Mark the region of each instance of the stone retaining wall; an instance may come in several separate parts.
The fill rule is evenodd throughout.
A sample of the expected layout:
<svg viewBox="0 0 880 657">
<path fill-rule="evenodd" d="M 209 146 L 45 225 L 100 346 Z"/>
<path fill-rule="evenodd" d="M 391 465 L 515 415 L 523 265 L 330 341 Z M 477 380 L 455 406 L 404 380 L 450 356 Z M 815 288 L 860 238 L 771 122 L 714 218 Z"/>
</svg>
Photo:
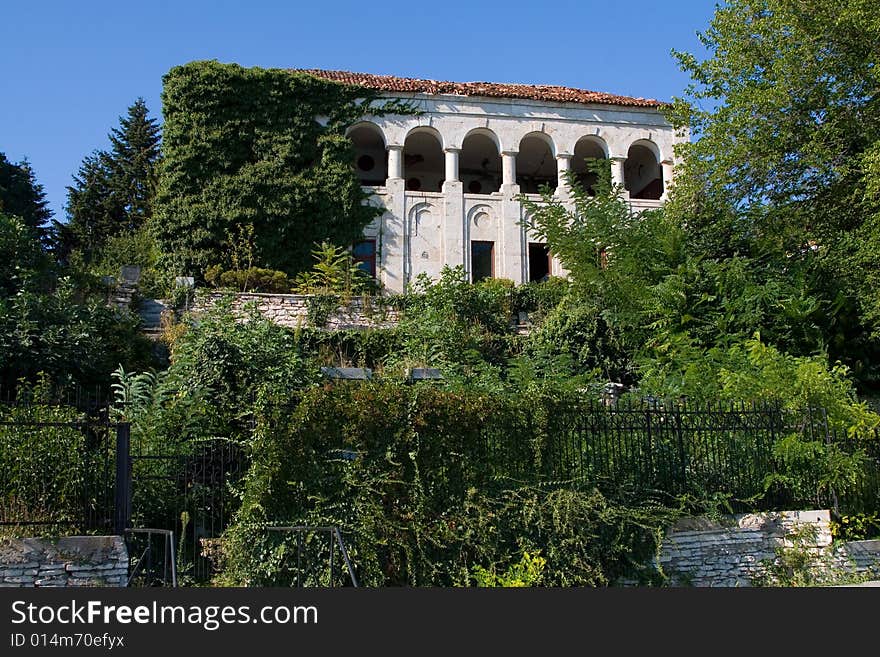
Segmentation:
<svg viewBox="0 0 880 657">
<path fill-rule="evenodd" d="M 124 539 L 120 536 L 75 536 L 56 539 L 20 538 L 0 539 L 0 587 L 123 587 L 127 585 L 128 571 L 128 554 Z"/>
<path fill-rule="evenodd" d="M 851 572 L 880 572 L 880 541 L 858 541 L 833 545 L 830 527 L 830 513 L 826 510 L 810 511 L 790 511 L 728 516 L 719 521 L 702 518 L 684 518 L 670 530 L 661 546 L 659 564 L 674 584 L 718 587 L 749 586 L 766 571 L 767 565 L 778 558 L 778 548 L 799 549 L 814 557 L 813 569 L 833 568 Z"/>
<path fill-rule="evenodd" d="M 396 325 L 400 317 L 400 312 L 396 309 L 386 306 L 381 297 L 352 297 L 347 300 L 340 298 L 334 309 L 325 312 L 326 297 L 305 295 L 253 293 L 233 293 L 232 309 L 241 314 L 249 304 L 253 304 L 263 316 L 280 325 L 291 328 L 304 327 L 314 325 L 310 320 L 310 310 L 322 320 L 326 314 L 326 321 L 318 323 L 318 327 L 330 330 L 380 328 L 389 328 Z M 194 306 L 195 312 L 206 309 L 229 295 L 221 293 L 205 293 L 197 296 Z"/>
</svg>

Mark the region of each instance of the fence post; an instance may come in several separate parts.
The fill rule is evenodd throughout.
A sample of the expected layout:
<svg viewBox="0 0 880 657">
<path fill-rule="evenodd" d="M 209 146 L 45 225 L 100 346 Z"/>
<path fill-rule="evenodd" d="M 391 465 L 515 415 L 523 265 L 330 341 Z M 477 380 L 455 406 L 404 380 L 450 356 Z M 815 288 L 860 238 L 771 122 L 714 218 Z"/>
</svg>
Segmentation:
<svg viewBox="0 0 880 657">
<path fill-rule="evenodd" d="M 131 524 L 131 472 L 130 449 L 130 424 L 126 422 L 116 424 L 116 464 L 115 487 L 114 530 L 117 535 L 123 535 L 125 531 Z"/>
<path fill-rule="evenodd" d="M 832 439 L 831 432 L 828 425 L 827 415 L 827 411 L 823 406 L 821 410 L 822 416 L 826 449 L 828 453 L 827 455 L 830 459 L 832 449 L 836 447 L 832 445 Z M 836 520 L 840 518 L 840 514 L 838 497 L 833 485 L 829 485 L 829 490 L 831 498 L 831 502 L 833 507 L 833 514 Z M 834 436 L 836 439 L 836 430 Z"/>
</svg>

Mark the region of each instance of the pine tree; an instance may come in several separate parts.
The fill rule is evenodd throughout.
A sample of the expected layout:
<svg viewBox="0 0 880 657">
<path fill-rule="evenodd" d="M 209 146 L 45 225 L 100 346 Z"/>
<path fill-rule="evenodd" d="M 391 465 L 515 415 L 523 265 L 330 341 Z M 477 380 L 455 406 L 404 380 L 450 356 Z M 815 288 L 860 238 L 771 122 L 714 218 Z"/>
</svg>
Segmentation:
<svg viewBox="0 0 880 657">
<path fill-rule="evenodd" d="M 110 237 L 137 231 L 151 217 L 157 177 L 157 167 L 160 155 L 160 129 L 156 120 L 150 117 L 145 102 L 140 97 L 128 110 L 127 116 L 119 118 L 119 127 L 112 129 L 108 136 L 111 146 L 109 151 L 98 150 L 85 158 L 74 178 L 74 185 L 68 188 L 67 212 L 69 220 L 66 225 L 57 224 L 56 233 L 59 255 L 64 258 L 73 249 L 79 250 L 85 260 L 89 262 Z"/>
<path fill-rule="evenodd" d="M 160 154 L 160 129 L 155 119 L 149 118 L 147 106 L 142 98 L 138 99 L 128 110 L 128 117 L 120 119 L 120 127 L 112 130 L 110 136 L 112 147 L 110 155 L 111 178 L 113 191 L 117 196 L 124 212 L 124 230 L 134 231 L 152 216 L 152 205 L 157 179 L 157 165 Z"/>
<path fill-rule="evenodd" d="M 26 159 L 17 164 L 8 160 L 4 154 L 0 152 L 0 211 L 20 218 L 24 224 L 41 243 L 45 243 L 48 235 L 47 225 L 53 214 L 48 205 L 43 187 L 37 182 L 32 168 Z"/>
</svg>

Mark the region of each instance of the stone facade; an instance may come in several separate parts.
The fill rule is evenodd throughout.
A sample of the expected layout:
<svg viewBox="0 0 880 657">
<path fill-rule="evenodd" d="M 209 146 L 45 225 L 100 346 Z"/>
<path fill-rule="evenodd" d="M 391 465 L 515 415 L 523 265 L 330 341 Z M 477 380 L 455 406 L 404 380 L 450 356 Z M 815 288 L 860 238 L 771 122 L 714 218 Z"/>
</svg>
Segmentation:
<svg viewBox="0 0 880 657">
<path fill-rule="evenodd" d="M 120 536 L 75 536 L 56 539 L 20 538 L 0 539 L 0 587 L 123 587 L 127 585 L 128 571 L 128 554 L 124 539 Z"/>
<path fill-rule="evenodd" d="M 305 327 L 314 325 L 311 320 L 317 318 L 319 328 L 330 330 L 381 328 L 387 328 L 395 325 L 400 317 L 399 311 L 389 307 L 380 299 L 365 297 L 353 297 L 349 299 L 339 299 L 337 303 L 324 306 L 326 297 L 307 295 L 252 293 L 234 293 L 232 297 L 232 310 L 243 317 L 248 306 L 256 308 L 261 315 L 278 324 L 290 328 Z M 229 295 L 221 293 L 206 293 L 198 296 L 194 306 L 194 312 L 206 309 Z"/>
<path fill-rule="evenodd" d="M 777 548 L 800 548 L 815 557 L 814 569 L 834 568 L 855 573 L 876 572 L 880 577 L 880 541 L 860 541 L 833 545 L 829 510 L 775 512 L 730 516 L 718 521 L 701 518 L 684 518 L 669 531 L 661 547 L 659 565 L 674 584 L 713 587 L 751 586 L 754 580 L 765 572 L 766 565 L 777 558 Z"/>
<path fill-rule="evenodd" d="M 454 84 L 327 71 L 309 71 L 314 74 L 379 89 L 385 97 L 409 101 L 419 112 L 412 115 L 369 116 L 348 129 L 356 150 L 356 169 L 371 201 L 384 212 L 365 232 L 368 254 L 365 264 L 389 293 L 399 293 L 422 272 L 436 278 L 443 266 L 462 265 L 472 278 L 491 276 L 522 283 L 549 275 L 565 275 L 561 265 L 522 224 L 528 218 L 517 197 L 521 193 L 537 201 L 539 185 L 549 184 L 563 204 L 570 200 L 565 174 L 570 171 L 588 187 L 591 182 L 587 164 L 591 159 L 610 160 L 613 181 L 621 186 L 634 211 L 662 205 L 673 179 L 674 144 L 687 140 L 687 135 L 676 133 L 661 113 L 661 103 L 556 87 L 520 85 Z"/>
</svg>

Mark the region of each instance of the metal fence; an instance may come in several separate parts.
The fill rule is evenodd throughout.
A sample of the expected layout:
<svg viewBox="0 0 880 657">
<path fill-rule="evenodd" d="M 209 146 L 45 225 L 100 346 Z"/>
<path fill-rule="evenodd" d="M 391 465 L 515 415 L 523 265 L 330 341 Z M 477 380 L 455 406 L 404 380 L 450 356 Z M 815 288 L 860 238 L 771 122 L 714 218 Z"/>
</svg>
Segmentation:
<svg viewBox="0 0 880 657">
<path fill-rule="evenodd" d="M 124 534 L 132 552 L 143 552 L 141 530 L 175 532 L 175 574 L 190 581 L 206 582 L 213 573 L 210 541 L 222 535 L 237 505 L 231 488 L 247 470 L 246 454 L 238 445 L 226 440 L 156 445 L 131 430 L 129 423 L 110 421 L 106 406 L 89 406 L 87 411 L 61 403 L 14 403 L 8 400 L 0 403 L 0 533 L 21 535 Z M 156 544 L 147 554 L 149 558 L 168 551 L 168 546 Z M 141 573 L 138 582 L 156 580 Z"/>
<path fill-rule="evenodd" d="M 512 442 L 510 433 L 500 433 L 489 427 L 484 430 L 486 458 L 496 478 L 562 484 L 573 481 L 593 482 L 609 488 L 669 496 L 704 496 L 723 492 L 739 510 L 792 508 L 807 506 L 832 507 L 851 514 L 880 509 L 880 438 L 875 430 L 869 436 L 846 437 L 831 429 L 823 409 L 807 409 L 797 412 L 766 404 L 732 404 L 694 408 L 646 403 L 610 405 L 590 402 L 555 409 L 542 431 L 543 443 L 535 446 L 528 431 Z M 813 461 L 793 462 L 778 449 L 781 439 L 797 435 L 803 445 L 823 445 L 826 459 L 828 454 L 859 455 L 861 479 L 837 490 L 826 477 L 831 466 Z"/>
<path fill-rule="evenodd" d="M 880 506 L 880 436 L 842 437 L 831 430 L 821 409 L 794 413 L 772 406 L 736 405 L 695 408 L 649 404 L 608 406 L 586 403 L 555 408 L 539 427 L 482 427 L 483 444 L 469 447 L 468 458 L 479 459 L 491 485 L 509 486 L 513 482 L 560 486 L 587 482 L 611 489 L 625 489 L 649 496 L 726 494 L 744 510 L 781 508 L 836 507 L 843 513 L 875 512 Z M 132 433 L 128 424 L 110 422 L 106 410 L 87 415 L 63 406 L 36 409 L 0 407 L 0 531 L 39 525 L 42 533 L 118 533 L 146 527 L 175 533 L 175 576 L 186 582 L 206 582 L 214 572 L 215 541 L 227 527 L 239 503 L 233 491 L 248 469 L 248 455 L 240 445 L 222 438 L 203 442 L 158 443 Z M 836 489 L 822 480 L 822 468 L 807 460 L 798 467 L 783 461 L 777 448 L 783 438 L 791 435 L 833 448 L 832 453 L 861 456 L 860 479 L 844 489 Z M 785 485 L 774 483 L 784 475 L 790 479 Z"/>
<path fill-rule="evenodd" d="M 177 542 L 178 577 L 185 580 L 205 583 L 214 573 L 217 554 L 212 545 L 227 527 L 238 505 L 233 488 L 247 472 L 248 461 L 246 453 L 240 445 L 225 439 L 155 446 L 140 436 L 133 436 L 128 455 L 130 474 L 126 480 L 128 489 L 124 494 L 130 499 L 130 526 L 160 528 L 174 531 Z"/>
<path fill-rule="evenodd" d="M 10 532 L 13 527 L 31 527 L 40 532 L 100 534 L 114 532 L 114 496 L 116 487 L 115 448 L 116 425 L 103 418 L 88 418 L 64 421 L 65 411 L 57 411 L 58 421 L 34 420 L 35 414 L 26 410 L 0 416 L 0 525 Z"/>
</svg>

